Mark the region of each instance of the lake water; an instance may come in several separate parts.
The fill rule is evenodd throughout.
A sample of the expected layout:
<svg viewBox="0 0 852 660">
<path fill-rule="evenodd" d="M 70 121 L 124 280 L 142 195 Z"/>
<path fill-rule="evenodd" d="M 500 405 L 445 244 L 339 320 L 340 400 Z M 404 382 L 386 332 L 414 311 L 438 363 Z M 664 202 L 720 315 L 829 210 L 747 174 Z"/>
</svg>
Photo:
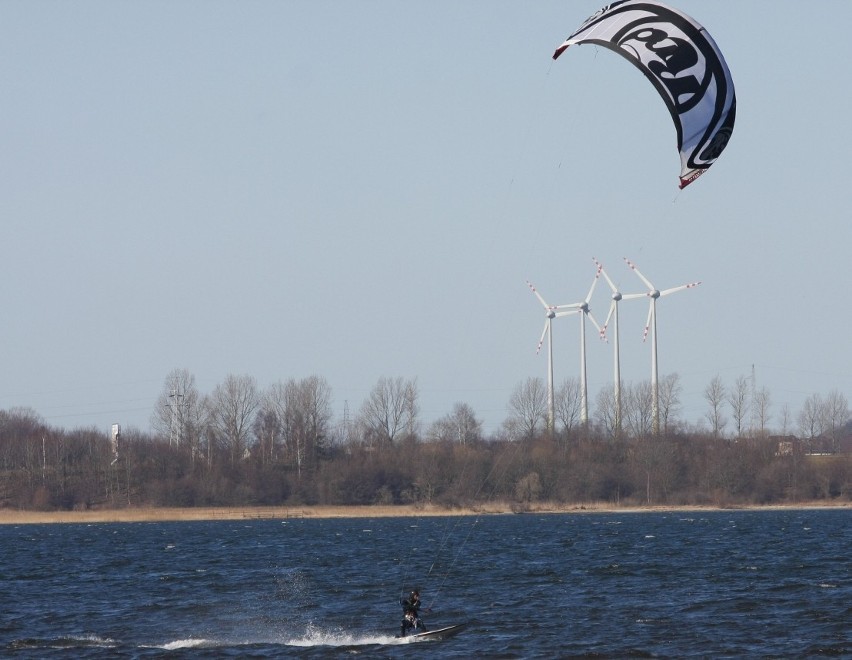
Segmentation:
<svg viewBox="0 0 852 660">
<path fill-rule="evenodd" d="M 313 658 L 362 656 L 400 658 L 430 655 L 452 658 L 549 658 L 574 656 L 621 657 L 852 656 L 852 510 L 798 510 L 365 519 L 308 519 L 159 523 L 20 525 L 0 526 L 0 655 L 20 657 L 280 657 Z M 455 639 L 425 642 L 395 639 L 400 619 L 399 596 L 416 585 L 431 612 L 423 617 L 431 628 L 465 622 L 469 626 Z"/>
</svg>

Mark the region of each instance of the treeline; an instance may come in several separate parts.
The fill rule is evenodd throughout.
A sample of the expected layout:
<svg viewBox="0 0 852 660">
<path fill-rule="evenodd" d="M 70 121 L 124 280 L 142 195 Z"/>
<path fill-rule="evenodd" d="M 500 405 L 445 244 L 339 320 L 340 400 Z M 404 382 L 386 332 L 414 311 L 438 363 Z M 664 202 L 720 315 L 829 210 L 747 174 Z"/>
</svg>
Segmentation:
<svg viewBox="0 0 852 660">
<path fill-rule="evenodd" d="M 780 437 L 770 435 L 769 392 L 755 390 L 744 377 L 728 388 L 715 377 L 705 392 L 708 424 L 690 427 L 679 419 L 680 387 L 676 374 L 660 382 L 658 407 L 649 383 L 626 384 L 617 400 L 610 389 L 600 391 L 594 409 L 587 414 L 578 381 L 566 381 L 557 388 L 551 415 L 547 389 L 541 379 L 527 379 L 516 387 L 507 405 L 508 416 L 500 430 L 487 438 L 472 407 L 461 402 L 425 428 L 420 422 L 417 381 L 382 377 L 353 415 L 333 422 L 331 386 L 318 376 L 278 382 L 262 391 L 251 376 L 229 376 L 210 393 L 200 393 L 189 371 L 177 369 L 167 376 L 152 416 L 150 432 L 124 428 L 118 436 L 96 429 L 61 430 L 50 427 L 30 409 L 0 411 L 0 507 L 31 509 L 82 509 L 107 506 L 194 506 L 420 504 L 471 507 L 490 501 L 511 501 L 521 508 L 534 502 L 726 505 L 850 498 L 849 402 L 840 392 L 810 397 L 796 419 L 800 437 L 789 434 L 794 415 L 782 408 Z M 730 413 L 734 433 L 724 434 Z M 652 423 L 656 407 L 660 424 Z"/>
<path fill-rule="evenodd" d="M 552 433 L 544 429 L 515 439 L 466 437 L 461 428 L 448 429 L 445 437 L 428 438 L 400 431 L 392 441 L 388 436 L 313 437 L 310 442 L 285 442 L 269 418 L 253 417 L 253 441 L 236 452 L 231 443 L 215 441 L 215 431 L 205 432 L 198 443 L 154 433 L 126 430 L 115 445 L 109 434 L 92 429 L 67 431 L 49 428 L 32 411 L 0 411 L 0 507 L 43 510 L 136 506 L 192 506 L 430 504 L 448 507 L 474 507 L 490 501 L 512 501 L 520 509 L 540 500 L 561 503 L 606 502 L 625 505 L 724 505 L 786 503 L 819 500 L 852 500 L 852 457 L 848 454 L 814 456 L 806 453 L 806 443 L 767 437 L 722 438 L 711 433 L 670 433 L 641 437 L 615 436 L 581 426 Z M 301 434 L 311 425 L 293 418 L 291 432 Z"/>
</svg>

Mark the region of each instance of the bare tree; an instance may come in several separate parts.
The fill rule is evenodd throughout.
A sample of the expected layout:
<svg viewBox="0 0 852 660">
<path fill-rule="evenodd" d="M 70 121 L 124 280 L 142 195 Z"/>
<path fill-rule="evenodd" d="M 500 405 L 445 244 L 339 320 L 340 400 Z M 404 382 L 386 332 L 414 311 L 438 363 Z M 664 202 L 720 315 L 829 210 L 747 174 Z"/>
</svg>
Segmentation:
<svg viewBox="0 0 852 660">
<path fill-rule="evenodd" d="M 767 431 L 767 427 L 770 417 L 769 411 L 771 404 L 770 394 L 768 388 L 763 387 L 755 393 L 753 405 L 759 432 L 761 436 L 765 436 Z"/>
<path fill-rule="evenodd" d="M 4 450 L 0 454 L 0 466 L 4 473 L 4 478 L 0 483 L 6 489 L 5 479 L 7 471 L 15 467 L 22 467 L 25 475 L 28 489 L 32 489 L 38 474 L 42 476 L 41 481 L 45 482 L 46 444 L 44 438 L 48 431 L 43 419 L 36 411 L 28 407 L 15 407 L 7 411 L 0 411 L 0 441 Z"/>
<path fill-rule="evenodd" d="M 781 412 L 781 428 L 780 430 L 781 434 L 786 436 L 789 433 L 791 421 L 791 414 L 789 406 L 786 402 L 782 407 Z"/>
<path fill-rule="evenodd" d="M 201 434 L 203 446 L 206 451 L 206 459 L 208 467 L 212 468 L 214 456 L 214 449 L 218 449 L 222 443 L 216 428 L 214 417 L 215 406 L 211 394 L 204 394 L 201 398 L 199 406 L 200 410 L 203 411 L 203 425 L 201 428 Z"/>
<path fill-rule="evenodd" d="M 324 378 L 317 376 L 311 376 L 301 380 L 299 384 L 300 398 L 300 403 L 305 415 L 306 425 L 306 445 L 312 453 L 327 446 L 330 441 L 331 402 L 332 392 L 330 385 Z"/>
<path fill-rule="evenodd" d="M 254 415 L 259 405 L 260 397 L 255 379 L 249 375 L 241 376 L 228 375 L 223 383 L 217 385 L 209 399 L 211 424 L 230 452 L 231 462 L 235 463 L 242 458 L 248 447 Z"/>
<path fill-rule="evenodd" d="M 418 396 L 416 380 L 404 380 L 400 376 L 394 379 L 382 377 L 377 382 L 361 409 L 360 417 L 369 445 L 375 439 L 378 444 L 392 443 L 402 436 L 415 437 L 417 429 L 417 418 L 419 410 L 417 402 Z"/>
<path fill-rule="evenodd" d="M 800 411 L 798 417 L 798 424 L 800 433 L 802 437 L 809 440 L 813 440 L 822 434 L 823 430 L 823 403 L 819 394 L 815 393 L 806 398 Z"/>
<path fill-rule="evenodd" d="M 323 448 L 330 440 L 331 400 L 331 388 L 322 377 L 312 376 L 299 381 L 293 379 L 273 384 L 263 396 L 262 415 L 258 418 L 263 423 L 256 427 L 256 433 L 264 433 L 263 448 L 272 457 L 276 456 L 279 446 L 296 465 L 300 477 L 305 459 L 315 460 L 317 451 Z"/>
<path fill-rule="evenodd" d="M 596 399 L 595 414 L 595 418 L 597 422 L 603 429 L 607 436 L 611 437 L 615 435 L 617 422 L 616 417 L 616 408 L 615 395 L 612 388 L 606 387 L 598 392 Z M 625 392 L 622 389 L 622 398 Z"/>
<path fill-rule="evenodd" d="M 547 389 L 542 379 L 531 377 L 516 387 L 509 401 L 510 420 L 510 427 L 519 435 L 524 438 L 533 438 L 537 433 L 539 426 L 545 423 L 547 412 Z"/>
<path fill-rule="evenodd" d="M 531 472 L 519 479 L 515 486 L 515 496 L 518 501 L 528 504 L 532 502 L 536 501 L 540 498 L 542 491 L 542 486 L 540 477 L 537 472 Z"/>
<path fill-rule="evenodd" d="M 750 382 L 745 376 L 739 376 L 735 382 L 733 389 L 729 391 L 727 400 L 730 405 L 735 426 L 736 437 L 742 437 L 744 428 L 745 421 L 749 414 Z"/>
<path fill-rule="evenodd" d="M 645 495 L 646 503 L 650 505 L 653 501 L 653 490 L 662 490 L 665 495 L 665 485 L 672 479 L 671 474 L 674 470 L 672 464 L 672 451 L 667 438 L 652 437 L 650 433 L 644 433 L 632 446 L 633 460 L 644 476 Z"/>
<path fill-rule="evenodd" d="M 200 398 L 195 382 L 195 377 L 186 369 L 176 368 L 166 378 L 152 415 L 151 424 L 156 433 L 169 440 L 169 444 L 176 447 L 189 446 L 194 456 L 197 451 L 200 433 L 196 425 L 199 415 L 198 411 Z"/>
<path fill-rule="evenodd" d="M 651 434 L 653 430 L 653 408 L 654 404 L 653 397 L 653 389 L 650 381 L 642 381 L 642 382 L 625 386 L 622 393 L 624 405 L 624 417 L 623 421 L 626 429 L 630 435 L 636 438 L 644 437 Z"/>
<path fill-rule="evenodd" d="M 848 401 L 844 395 L 835 389 L 829 392 L 822 404 L 821 408 L 821 412 L 823 432 L 827 435 L 831 444 L 832 451 L 837 451 L 838 443 L 841 430 L 849 420 L 850 415 Z"/>
<path fill-rule="evenodd" d="M 659 408 L 660 418 L 663 434 L 667 435 L 669 431 L 669 425 L 674 419 L 680 409 L 680 397 L 682 390 L 678 373 L 673 373 L 664 377 L 660 383 L 658 388 L 659 394 Z"/>
<path fill-rule="evenodd" d="M 292 450 L 288 445 L 288 439 L 292 437 L 297 422 L 293 419 L 297 400 L 295 380 L 285 382 L 280 381 L 272 384 L 264 393 L 261 412 L 263 419 L 262 426 L 257 430 L 266 436 L 262 443 L 264 451 L 268 451 L 271 460 L 277 460 L 279 450 L 288 453 Z"/>
<path fill-rule="evenodd" d="M 580 419 L 581 407 L 581 391 L 579 377 L 564 380 L 555 393 L 555 411 L 556 421 L 564 432 L 570 432 L 578 423 Z"/>
<path fill-rule="evenodd" d="M 713 378 L 704 391 L 704 397 L 709 405 L 709 410 L 706 416 L 711 426 L 712 431 L 715 437 L 720 437 L 727 422 L 723 414 L 723 405 L 726 395 L 726 390 L 719 376 L 718 375 Z"/>
<path fill-rule="evenodd" d="M 269 402 L 267 393 L 262 397 L 259 409 L 255 417 L 253 432 L 257 439 L 258 453 L 261 463 L 265 465 L 275 462 L 277 451 L 281 436 L 281 427 L 277 416 Z"/>
<path fill-rule="evenodd" d="M 477 441 L 482 437 L 482 422 L 477 420 L 473 410 L 467 403 L 456 403 L 451 413 L 436 421 L 429 429 L 428 436 L 432 441 L 441 441 L 456 442 L 462 445 Z"/>
</svg>

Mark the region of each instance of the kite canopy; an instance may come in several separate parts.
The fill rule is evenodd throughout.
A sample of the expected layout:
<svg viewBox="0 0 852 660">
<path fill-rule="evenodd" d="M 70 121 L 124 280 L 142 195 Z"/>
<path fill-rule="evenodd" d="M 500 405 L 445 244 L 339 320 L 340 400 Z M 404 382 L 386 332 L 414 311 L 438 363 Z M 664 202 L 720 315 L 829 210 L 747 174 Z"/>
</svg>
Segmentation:
<svg viewBox="0 0 852 660">
<path fill-rule="evenodd" d="M 653 84 L 667 105 L 675 125 L 681 161 L 680 188 L 684 188 L 707 170 L 719 156 L 729 141 L 735 121 L 736 103 L 733 81 L 724 59 L 715 42 L 704 28 L 684 13 L 657 2 L 646 0 L 623 0 L 607 5 L 588 19 L 556 49 L 552 59 L 557 59 L 569 46 L 584 44 L 598 44 L 619 53 L 640 69 Z"/>
</svg>

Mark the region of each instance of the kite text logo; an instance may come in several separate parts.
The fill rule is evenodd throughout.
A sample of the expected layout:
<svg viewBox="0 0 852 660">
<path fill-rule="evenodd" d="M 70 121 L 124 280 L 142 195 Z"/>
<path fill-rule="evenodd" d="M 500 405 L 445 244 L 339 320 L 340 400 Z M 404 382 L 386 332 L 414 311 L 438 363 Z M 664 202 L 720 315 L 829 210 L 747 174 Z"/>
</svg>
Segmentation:
<svg viewBox="0 0 852 660">
<path fill-rule="evenodd" d="M 643 46 L 646 54 L 639 57 L 655 77 L 667 90 L 678 113 L 683 113 L 696 104 L 702 95 L 701 81 L 692 73 L 684 75 L 684 71 L 693 70 L 699 62 L 699 57 L 695 48 L 684 38 L 669 35 L 666 31 L 656 27 L 642 27 L 620 39 L 619 46 L 625 49 L 625 44 L 629 44 L 628 48 L 634 49 L 640 54 Z"/>
</svg>

